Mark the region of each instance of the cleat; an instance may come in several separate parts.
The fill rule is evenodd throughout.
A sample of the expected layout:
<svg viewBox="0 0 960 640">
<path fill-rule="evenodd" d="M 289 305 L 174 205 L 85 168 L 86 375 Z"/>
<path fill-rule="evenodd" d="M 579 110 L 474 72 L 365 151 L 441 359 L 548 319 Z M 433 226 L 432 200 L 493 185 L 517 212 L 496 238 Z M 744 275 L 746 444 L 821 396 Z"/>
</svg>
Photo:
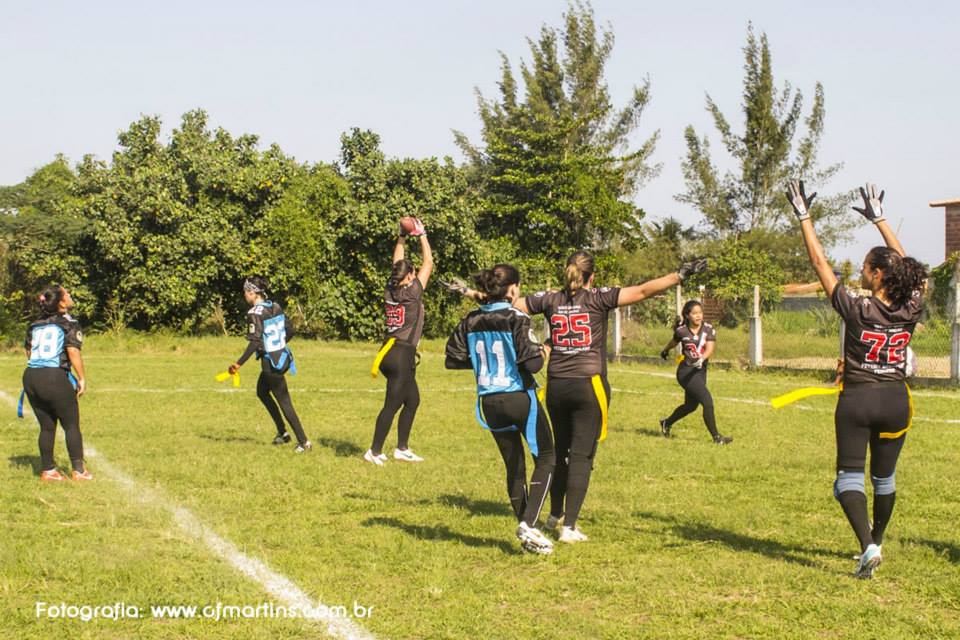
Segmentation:
<svg viewBox="0 0 960 640">
<path fill-rule="evenodd" d="M 55 468 L 52 469 L 41 471 L 40 478 L 41 481 L 51 482 L 55 482 L 64 481 L 66 478 Z"/>
<path fill-rule="evenodd" d="M 553 543 L 539 530 L 526 524 L 525 522 L 521 522 L 518 526 L 516 534 L 523 550 L 529 553 L 547 555 L 553 553 Z"/>
<path fill-rule="evenodd" d="M 880 546 L 874 544 L 870 544 L 861 555 L 859 559 L 858 566 L 854 574 L 858 579 L 871 579 L 875 569 L 882 563 L 882 555 Z"/>
<path fill-rule="evenodd" d="M 311 442 L 308 440 L 302 444 L 298 444 L 298 446 L 294 449 L 295 453 L 302 453 L 307 452 L 312 450 L 313 446 Z"/>
<path fill-rule="evenodd" d="M 282 434 L 278 434 L 272 441 L 272 445 L 281 445 L 289 443 L 291 441 L 291 437 L 289 433 L 284 433 Z"/>
<path fill-rule="evenodd" d="M 661 434 L 665 437 L 670 437 L 671 425 L 668 425 L 666 419 L 660 419 L 659 422 Z"/>
<path fill-rule="evenodd" d="M 421 462 L 425 460 L 413 452 L 409 449 L 403 450 L 399 449 L 395 449 L 393 455 L 394 459 L 397 460 L 409 462 Z"/>
<path fill-rule="evenodd" d="M 564 519 L 564 515 L 562 514 L 559 516 L 555 516 L 551 514 L 547 519 L 545 524 L 545 528 L 549 530 L 554 531 L 563 524 Z"/>
<path fill-rule="evenodd" d="M 80 472 L 76 470 L 73 470 L 72 475 L 72 479 L 75 481 L 89 481 L 93 480 L 92 474 L 87 470 Z"/>
<path fill-rule="evenodd" d="M 387 456 L 381 453 L 377 455 L 372 454 L 372 450 L 368 449 L 365 453 L 363 457 L 364 460 L 373 464 L 377 466 L 384 466 L 387 459 Z"/>
<path fill-rule="evenodd" d="M 562 526 L 558 540 L 560 542 L 571 544 L 588 541 L 590 539 L 581 531 L 574 527 Z"/>
<path fill-rule="evenodd" d="M 721 445 L 726 445 L 732 443 L 733 439 L 732 437 L 724 436 L 718 434 L 713 440 L 714 444 Z"/>
</svg>

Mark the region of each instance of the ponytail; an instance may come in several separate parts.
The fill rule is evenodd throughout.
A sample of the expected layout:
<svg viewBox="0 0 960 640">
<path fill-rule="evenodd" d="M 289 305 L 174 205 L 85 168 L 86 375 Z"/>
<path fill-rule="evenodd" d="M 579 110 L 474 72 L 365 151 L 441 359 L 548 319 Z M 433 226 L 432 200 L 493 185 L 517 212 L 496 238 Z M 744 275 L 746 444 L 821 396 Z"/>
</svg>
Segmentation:
<svg viewBox="0 0 960 640">
<path fill-rule="evenodd" d="M 391 275 L 388 281 L 388 288 L 392 290 L 397 288 L 402 280 L 410 273 L 414 270 L 413 264 L 408 259 L 403 259 L 395 262 L 392 267 Z"/>
<path fill-rule="evenodd" d="M 489 269 L 485 269 L 473 277 L 474 282 L 478 290 L 482 294 L 484 303 L 505 299 L 508 290 L 511 286 L 520 282 L 520 273 L 512 264 L 500 263 Z"/>
<path fill-rule="evenodd" d="M 38 301 L 41 312 L 45 315 L 54 315 L 59 313 L 59 306 L 64 294 L 64 288 L 57 284 L 52 284 L 43 289 L 38 297 Z"/>
<path fill-rule="evenodd" d="M 869 266 L 874 269 L 880 269 L 883 273 L 881 285 L 887 297 L 894 306 L 901 307 L 907 304 L 917 291 L 921 290 L 928 275 L 926 268 L 918 261 L 910 257 L 902 257 L 895 251 L 887 247 L 875 247 L 868 253 L 866 261 Z"/>
<path fill-rule="evenodd" d="M 577 251 L 569 257 L 564 271 L 565 289 L 569 297 L 573 297 L 576 292 L 585 287 L 593 273 L 595 266 L 594 259 L 589 253 L 582 251 Z"/>
</svg>

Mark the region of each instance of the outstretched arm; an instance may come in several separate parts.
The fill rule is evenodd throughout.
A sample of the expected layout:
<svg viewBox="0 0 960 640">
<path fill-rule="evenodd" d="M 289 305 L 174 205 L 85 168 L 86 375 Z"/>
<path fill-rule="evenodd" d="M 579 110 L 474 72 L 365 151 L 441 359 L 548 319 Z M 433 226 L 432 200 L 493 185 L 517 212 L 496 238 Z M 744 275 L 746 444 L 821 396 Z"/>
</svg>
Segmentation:
<svg viewBox="0 0 960 640">
<path fill-rule="evenodd" d="M 691 262 L 685 263 L 674 273 L 668 274 L 641 284 L 621 288 L 619 293 L 617 302 L 618 306 L 626 306 L 634 304 L 668 289 L 681 283 L 689 276 L 707 269 L 707 259 L 698 259 Z"/>
<path fill-rule="evenodd" d="M 425 288 L 433 270 L 434 266 L 431 247 L 424 231 L 419 235 L 422 255 L 422 263 L 420 268 L 417 273 L 417 277 L 420 281 L 421 285 Z"/>
<path fill-rule="evenodd" d="M 803 238 L 808 255 L 812 265 L 828 298 L 831 298 L 838 282 L 831 266 L 826 257 L 811 220 L 809 216 L 809 212 L 812 202 L 816 196 L 816 192 L 806 197 L 803 181 L 791 181 L 788 186 L 787 197 L 799 221 Z"/>
<path fill-rule="evenodd" d="M 395 263 L 404 259 L 405 255 L 405 250 L 406 236 L 402 235 L 397 237 L 397 242 L 394 249 L 391 264 L 395 264 Z"/>
<path fill-rule="evenodd" d="M 900 256 L 905 257 L 906 253 L 892 229 L 885 220 L 882 203 L 885 193 L 882 189 L 878 195 L 876 185 L 867 183 L 866 188 L 859 189 L 864 205 L 863 207 L 852 207 L 877 227 L 881 234 L 887 247 L 897 252 Z"/>
</svg>

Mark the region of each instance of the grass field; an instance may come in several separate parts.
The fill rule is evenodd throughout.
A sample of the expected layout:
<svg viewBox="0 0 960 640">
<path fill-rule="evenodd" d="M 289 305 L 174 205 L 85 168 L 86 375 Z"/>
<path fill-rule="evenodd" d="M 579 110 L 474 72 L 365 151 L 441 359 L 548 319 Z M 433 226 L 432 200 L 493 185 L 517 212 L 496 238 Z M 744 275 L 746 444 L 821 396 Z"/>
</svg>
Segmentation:
<svg viewBox="0 0 960 640">
<path fill-rule="evenodd" d="M 304 619 L 187 620 L 154 618 L 90 621 L 36 618 L 37 601 L 83 605 L 255 605 L 276 600 L 259 583 L 241 574 L 184 524 L 184 508 L 206 527 L 325 604 L 374 606 L 371 616 L 353 622 L 380 638 L 954 638 L 960 636 L 960 511 L 956 481 L 960 435 L 960 393 L 940 390 L 916 392 L 916 419 L 898 469 L 898 504 L 884 547 L 885 561 L 872 582 L 852 579 L 856 543 L 831 492 L 833 457 L 832 398 L 813 399 L 775 412 L 766 403 L 772 396 L 819 381 L 809 377 L 714 370 L 710 374 L 721 430 L 736 439 L 730 447 L 714 447 L 697 415 L 677 424 L 671 441 L 658 436 L 655 419 L 669 412 L 681 396 L 668 366 L 612 365 L 611 435 L 601 447 L 580 526 L 592 539 L 578 546 L 558 547 L 551 558 L 520 554 L 493 439 L 474 423 L 472 376 L 442 369 L 442 343 L 427 342 L 418 376 L 423 399 L 411 445 L 427 462 L 376 468 L 362 461 L 382 399 L 384 381 L 368 375 L 375 345 L 294 341 L 300 373 L 290 380 L 294 400 L 316 449 L 307 455 L 268 445 L 273 428 L 254 394 L 256 363 L 245 366 L 239 392 L 212 380 L 243 348 L 242 340 L 92 336 L 85 347 L 90 393 L 82 399 L 82 423 L 94 483 L 49 485 L 38 482 L 35 420 L 18 421 L 9 403 L 0 425 L 3 452 L 0 545 L 0 630 L 4 638 L 323 638 L 323 625 Z M 0 388 L 9 402 L 19 391 L 23 357 L 10 352 L 0 357 Z M 62 469 L 68 464 L 60 432 L 56 452 Z"/>
</svg>

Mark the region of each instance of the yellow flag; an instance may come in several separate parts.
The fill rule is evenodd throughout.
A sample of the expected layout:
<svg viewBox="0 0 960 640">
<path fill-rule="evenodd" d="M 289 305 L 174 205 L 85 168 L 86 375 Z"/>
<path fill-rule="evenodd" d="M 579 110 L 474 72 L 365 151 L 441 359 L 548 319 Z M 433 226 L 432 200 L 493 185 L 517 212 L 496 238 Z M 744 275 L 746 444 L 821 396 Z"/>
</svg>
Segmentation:
<svg viewBox="0 0 960 640">
<path fill-rule="evenodd" d="M 797 389 L 772 399 L 771 404 L 773 408 L 778 409 L 795 402 L 808 397 L 826 395 L 836 395 L 841 391 L 841 387 L 807 387 Z"/>
</svg>

